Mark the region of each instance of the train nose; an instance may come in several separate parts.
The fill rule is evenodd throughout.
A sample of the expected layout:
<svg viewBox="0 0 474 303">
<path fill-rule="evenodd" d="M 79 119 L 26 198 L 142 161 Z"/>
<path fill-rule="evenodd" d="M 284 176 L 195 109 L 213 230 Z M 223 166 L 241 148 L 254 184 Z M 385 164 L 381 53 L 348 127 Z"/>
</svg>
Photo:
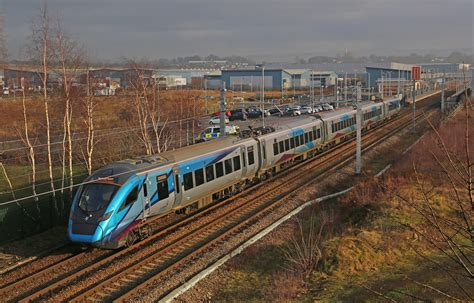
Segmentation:
<svg viewBox="0 0 474 303">
<path fill-rule="evenodd" d="M 71 218 L 69 226 L 69 236 L 72 241 L 76 241 L 88 243 L 92 243 L 97 241 L 101 237 L 102 233 L 102 229 L 99 224 L 99 218 L 103 215 L 103 211 L 91 212 L 86 212 L 80 209 L 76 209 Z"/>
</svg>

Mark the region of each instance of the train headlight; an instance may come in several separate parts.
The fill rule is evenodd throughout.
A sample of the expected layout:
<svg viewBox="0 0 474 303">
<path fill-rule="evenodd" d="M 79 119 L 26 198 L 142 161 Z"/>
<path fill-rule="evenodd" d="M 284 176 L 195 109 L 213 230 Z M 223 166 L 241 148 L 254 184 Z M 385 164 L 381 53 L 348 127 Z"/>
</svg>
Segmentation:
<svg viewBox="0 0 474 303">
<path fill-rule="evenodd" d="M 110 211 L 99 218 L 98 221 L 104 221 L 108 219 L 112 215 L 113 211 L 114 210 Z"/>
</svg>

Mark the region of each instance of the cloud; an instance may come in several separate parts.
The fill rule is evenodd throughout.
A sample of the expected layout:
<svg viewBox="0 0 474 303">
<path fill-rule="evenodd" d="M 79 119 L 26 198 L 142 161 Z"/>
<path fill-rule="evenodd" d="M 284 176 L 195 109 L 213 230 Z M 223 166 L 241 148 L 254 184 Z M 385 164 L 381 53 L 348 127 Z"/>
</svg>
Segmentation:
<svg viewBox="0 0 474 303">
<path fill-rule="evenodd" d="M 295 56 L 305 54 L 333 54 L 348 49 L 358 54 L 407 52 L 418 49 L 431 50 L 472 48 L 473 30 L 473 0 L 341 0 L 337 1 L 283 0 L 176 0 L 172 1 L 130 0 L 48 0 L 49 7 L 63 17 L 63 23 L 75 38 L 83 42 L 101 58 L 113 59 L 123 56 L 158 58 L 210 53 L 221 54 L 260 55 L 285 54 Z M 11 54 L 17 54 L 20 46 L 26 42 L 30 22 L 38 12 L 39 2 L 34 0 L 4 0 L 0 7 L 6 14 L 6 29 Z"/>
</svg>

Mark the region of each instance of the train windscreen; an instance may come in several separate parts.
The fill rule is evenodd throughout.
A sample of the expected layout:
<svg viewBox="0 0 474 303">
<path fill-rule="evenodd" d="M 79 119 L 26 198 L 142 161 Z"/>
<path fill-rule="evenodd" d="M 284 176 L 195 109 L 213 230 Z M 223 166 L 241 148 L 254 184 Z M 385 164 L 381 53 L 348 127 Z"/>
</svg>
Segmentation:
<svg viewBox="0 0 474 303">
<path fill-rule="evenodd" d="M 84 185 L 82 192 L 80 196 L 78 206 L 84 211 L 90 212 L 94 212 L 105 208 L 112 199 L 119 186 L 111 184 L 92 183 Z"/>
</svg>

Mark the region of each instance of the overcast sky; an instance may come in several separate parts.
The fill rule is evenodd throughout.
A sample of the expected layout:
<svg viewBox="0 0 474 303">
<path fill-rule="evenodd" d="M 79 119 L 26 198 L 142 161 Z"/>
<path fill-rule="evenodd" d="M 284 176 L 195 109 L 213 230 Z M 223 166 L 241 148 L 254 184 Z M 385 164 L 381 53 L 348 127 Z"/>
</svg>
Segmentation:
<svg viewBox="0 0 474 303">
<path fill-rule="evenodd" d="M 215 54 L 224 56 L 234 54 L 270 60 L 279 57 L 294 58 L 298 56 L 304 58 L 315 55 L 329 55 L 342 54 L 346 49 L 358 55 L 379 54 L 406 54 L 410 51 L 444 53 L 454 49 L 473 52 L 473 36 L 474 0 L 243 0 L 174 0 L 170 1 L 150 0 L 47 0 L 51 10 L 62 16 L 64 25 L 74 38 L 85 44 L 93 56 L 102 59 L 114 60 L 121 57 L 146 58 L 172 58 L 178 56 Z M 30 30 L 30 25 L 41 4 L 40 0 L 0 0 L 0 8 L 5 14 L 5 29 L 8 39 L 10 57 L 19 58 L 20 47 L 26 43 Z"/>
</svg>

